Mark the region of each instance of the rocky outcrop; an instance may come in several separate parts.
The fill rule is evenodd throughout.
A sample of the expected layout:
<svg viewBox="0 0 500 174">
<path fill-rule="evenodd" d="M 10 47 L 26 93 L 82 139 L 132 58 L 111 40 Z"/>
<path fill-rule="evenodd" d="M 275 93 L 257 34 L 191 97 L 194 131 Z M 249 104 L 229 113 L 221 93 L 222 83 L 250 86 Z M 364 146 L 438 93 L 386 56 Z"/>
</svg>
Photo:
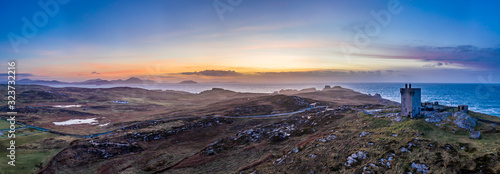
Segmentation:
<svg viewBox="0 0 500 174">
<path fill-rule="evenodd" d="M 371 134 L 370 132 L 363 131 L 359 136 L 359 137 L 363 137 Z"/>
<path fill-rule="evenodd" d="M 362 151 L 358 151 L 357 153 L 353 153 L 352 155 L 347 158 L 347 160 L 344 165 L 345 165 L 349 167 L 355 164 L 359 161 L 361 161 L 361 160 L 366 158 L 368 156 L 366 156 L 367 154 L 366 153 Z"/>
<path fill-rule="evenodd" d="M 331 89 L 331 86 L 329 85 L 325 85 L 324 89 L 322 90 L 327 90 Z"/>
<path fill-rule="evenodd" d="M 316 88 L 304 88 L 306 89 L 302 89 L 298 92 L 316 92 L 317 91 Z"/>
<path fill-rule="evenodd" d="M 436 111 L 441 112 L 446 110 L 447 108 L 445 106 L 441 106 L 437 104 L 428 102 L 424 104 L 424 109 L 427 111 Z"/>
<path fill-rule="evenodd" d="M 424 164 L 420 164 L 413 162 L 411 165 L 411 167 L 417 170 L 417 172 L 421 172 L 421 173 L 425 174 L 429 172 L 429 167 L 428 167 Z"/>
<path fill-rule="evenodd" d="M 475 118 L 470 117 L 468 114 L 460 112 L 456 112 L 453 116 L 458 118 L 453 122 L 457 125 L 457 126 L 468 130 L 473 130 L 473 127 L 475 127 L 477 123 L 477 119 Z"/>
<path fill-rule="evenodd" d="M 431 111 L 423 113 L 425 120 L 425 121 L 433 123 L 438 123 L 442 121 L 448 117 L 449 116 L 451 116 L 451 113 L 449 112 L 438 112 Z"/>
</svg>

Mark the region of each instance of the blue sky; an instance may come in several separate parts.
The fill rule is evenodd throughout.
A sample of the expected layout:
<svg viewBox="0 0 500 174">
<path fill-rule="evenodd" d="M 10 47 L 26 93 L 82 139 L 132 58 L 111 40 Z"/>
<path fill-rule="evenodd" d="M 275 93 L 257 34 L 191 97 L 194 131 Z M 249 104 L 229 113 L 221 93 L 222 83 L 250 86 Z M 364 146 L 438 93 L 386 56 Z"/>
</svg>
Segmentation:
<svg viewBox="0 0 500 174">
<path fill-rule="evenodd" d="M 133 76 L 171 82 L 191 79 L 204 82 L 219 81 L 262 82 L 320 82 L 328 81 L 353 82 L 451 82 L 474 83 L 485 77 L 492 78 L 487 82 L 498 82 L 500 78 L 500 25 L 498 21 L 500 2 L 492 1 L 395 1 L 285 0 L 253 0 L 229 1 L 225 0 L 115 1 L 70 1 L 42 0 L 38 1 L 2 1 L 0 5 L 0 19 L 3 24 L 0 30 L 0 51 L 3 60 L 18 60 L 19 70 L 29 78 L 71 81 L 78 81 L 95 78 L 110 79 L 125 78 Z M 22 34 L 28 20 L 38 31 L 27 36 Z M 391 15 L 389 20 L 383 16 L 382 23 L 371 13 Z M 13 34 L 25 39 L 16 44 L 11 41 Z M 41 4 L 56 4 L 57 8 L 50 6 L 48 11 Z M 225 9 L 222 15 L 217 9 Z M 52 16 L 48 13 L 55 11 Z"/>
</svg>

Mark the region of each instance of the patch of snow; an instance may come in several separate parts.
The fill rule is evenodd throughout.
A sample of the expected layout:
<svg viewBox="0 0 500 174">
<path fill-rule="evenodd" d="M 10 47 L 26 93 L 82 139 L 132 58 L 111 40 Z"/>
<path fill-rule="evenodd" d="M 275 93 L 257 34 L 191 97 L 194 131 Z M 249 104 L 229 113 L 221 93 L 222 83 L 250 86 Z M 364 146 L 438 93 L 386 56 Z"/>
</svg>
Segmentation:
<svg viewBox="0 0 500 174">
<path fill-rule="evenodd" d="M 65 125 L 82 124 L 89 124 L 93 125 L 98 124 L 98 120 L 97 122 L 96 118 L 90 118 L 88 119 L 71 119 L 66 121 L 60 122 L 53 122 L 53 124 L 58 125 Z"/>
<path fill-rule="evenodd" d="M 107 123 L 103 124 L 97 125 L 101 127 L 109 125 L 109 123 Z"/>
<path fill-rule="evenodd" d="M 51 107 L 60 108 L 66 108 L 77 107 L 81 107 L 81 105 L 55 105 Z"/>
</svg>

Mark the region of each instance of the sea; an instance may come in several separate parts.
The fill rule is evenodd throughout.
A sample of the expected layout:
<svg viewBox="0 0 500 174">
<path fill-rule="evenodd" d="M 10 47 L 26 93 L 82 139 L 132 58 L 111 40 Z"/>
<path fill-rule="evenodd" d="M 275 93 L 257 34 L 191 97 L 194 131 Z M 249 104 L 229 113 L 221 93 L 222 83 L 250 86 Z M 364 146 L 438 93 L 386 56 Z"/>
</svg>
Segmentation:
<svg viewBox="0 0 500 174">
<path fill-rule="evenodd" d="M 296 89 L 315 88 L 318 90 L 324 89 L 325 85 L 330 85 L 331 87 L 338 86 L 355 90 L 362 93 L 371 95 L 380 94 L 383 98 L 398 102 L 401 102 L 399 88 L 404 88 L 405 83 L 333 83 L 311 84 L 257 84 L 235 83 L 200 83 L 198 84 L 166 84 L 144 85 L 137 85 L 131 87 L 138 87 L 150 89 L 173 90 L 190 92 L 191 93 L 197 93 L 214 88 L 221 88 L 238 92 L 267 93 L 272 93 L 284 89 Z M 413 83 L 411 88 L 421 88 L 422 92 L 422 102 L 439 102 L 439 104 L 449 106 L 468 105 L 470 110 L 482 113 L 496 116 L 500 116 L 500 84 L 493 84 L 489 83 L 479 84 L 462 84 L 440 83 Z M 105 86 L 91 86 L 94 87 L 107 87 Z"/>
</svg>

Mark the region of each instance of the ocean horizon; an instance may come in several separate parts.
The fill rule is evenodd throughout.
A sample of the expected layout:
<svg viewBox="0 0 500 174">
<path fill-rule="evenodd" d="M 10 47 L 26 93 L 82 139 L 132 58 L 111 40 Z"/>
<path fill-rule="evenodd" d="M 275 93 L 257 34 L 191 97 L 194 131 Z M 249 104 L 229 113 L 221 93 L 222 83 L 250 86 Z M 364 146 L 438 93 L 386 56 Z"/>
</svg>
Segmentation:
<svg viewBox="0 0 500 174">
<path fill-rule="evenodd" d="M 193 93 L 197 93 L 214 88 L 221 88 L 238 92 L 265 93 L 272 93 L 284 89 L 295 89 L 297 90 L 309 88 L 315 88 L 318 90 L 324 89 L 325 85 L 335 86 L 339 86 L 357 91 L 366 94 L 374 95 L 379 93 L 383 98 L 400 103 L 400 97 L 399 88 L 404 88 L 404 83 L 319 83 L 275 84 L 258 84 L 236 83 L 200 83 L 198 84 L 165 84 L 143 85 L 126 85 L 130 87 L 136 87 L 148 89 L 155 89 L 183 91 Z M 500 116 L 500 84 L 480 83 L 412 83 L 412 88 L 422 88 L 422 102 L 438 102 L 442 105 L 451 106 L 455 107 L 459 105 L 469 105 L 469 110 L 496 116 Z M 79 85 L 74 85 L 78 87 L 101 88 L 116 87 L 121 85 L 105 85 L 99 86 L 87 85 L 83 86 Z M 54 87 L 73 86 L 71 85 L 49 85 Z"/>
</svg>

